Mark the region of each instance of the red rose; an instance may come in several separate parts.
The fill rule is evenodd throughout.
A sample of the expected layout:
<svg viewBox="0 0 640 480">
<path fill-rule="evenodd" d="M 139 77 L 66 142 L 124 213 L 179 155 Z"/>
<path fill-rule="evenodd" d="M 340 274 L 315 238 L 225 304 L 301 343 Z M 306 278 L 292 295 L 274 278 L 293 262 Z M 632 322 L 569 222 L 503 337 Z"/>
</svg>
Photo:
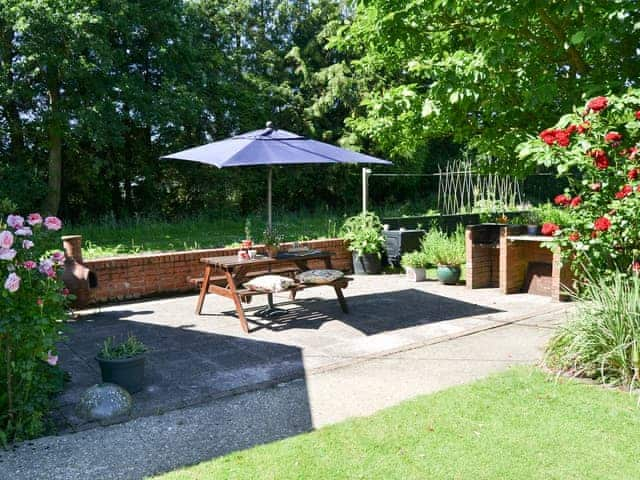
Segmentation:
<svg viewBox="0 0 640 480">
<path fill-rule="evenodd" d="M 579 134 L 582 134 L 589 129 L 591 125 L 589 121 L 585 121 L 578 125 L 577 130 Z"/>
<path fill-rule="evenodd" d="M 558 194 L 554 199 L 554 203 L 559 206 L 566 206 L 570 203 L 570 199 L 567 195 L 563 194 Z"/>
<path fill-rule="evenodd" d="M 573 124 L 570 124 L 565 130 L 566 133 L 570 135 L 574 134 L 577 131 L 579 127 L 577 125 Z"/>
<path fill-rule="evenodd" d="M 555 139 L 558 146 L 563 147 L 567 147 L 570 143 L 570 134 L 563 130 L 557 130 L 555 134 Z"/>
<path fill-rule="evenodd" d="M 640 273 L 640 261 L 634 261 L 632 264 L 632 271 L 635 273 L 633 274 L 639 275 Z"/>
<path fill-rule="evenodd" d="M 630 185 L 625 185 L 615 194 L 615 198 L 617 199 L 621 199 L 626 197 L 632 194 L 633 192 L 633 187 Z"/>
<path fill-rule="evenodd" d="M 600 183 L 601 182 L 591 183 L 590 187 L 592 191 L 597 192 L 601 191 L 602 187 L 602 184 Z"/>
<path fill-rule="evenodd" d="M 635 146 L 633 146 L 626 150 L 624 154 L 628 156 L 626 157 L 630 160 L 634 160 L 636 156 L 640 150 Z"/>
<path fill-rule="evenodd" d="M 615 144 L 619 143 L 622 139 L 622 135 L 620 133 L 613 131 L 606 133 L 604 138 L 606 143 L 610 143 Z"/>
<path fill-rule="evenodd" d="M 609 160 L 606 153 L 601 149 L 596 149 L 591 151 L 587 154 L 594 159 L 594 164 L 598 170 L 603 170 L 609 168 Z"/>
<path fill-rule="evenodd" d="M 551 129 L 544 129 L 539 135 L 540 138 L 548 145 L 553 145 L 555 142 L 555 130 Z"/>
<path fill-rule="evenodd" d="M 569 240 L 573 242 L 577 242 L 580 238 L 580 234 L 577 232 L 573 232 L 568 236 Z"/>
<path fill-rule="evenodd" d="M 579 196 L 577 196 L 570 200 L 570 206 L 571 208 L 575 208 L 579 206 L 582 202 L 582 198 Z"/>
<path fill-rule="evenodd" d="M 640 120 L 640 111 L 636 111 L 635 114 L 635 118 L 638 120 Z"/>
<path fill-rule="evenodd" d="M 607 98 L 603 96 L 599 96 L 592 99 L 587 103 L 587 109 L 596 112 L 598 112 L 605 109 L 608 105 L 608 100 Z"/>
<path fill-rule="evenodd" d="M 597 231 L 607 231 L 611 226 L 611 222 L 608 218 L 604 217 L 599 217 L 601 218 L 596 219 L 594 223 L 594 229 Z"/>
<path fill-rule="evenodd" d="M 541 228 L 541 231 L 542 235 L 549 236 L 553 236 L 555 232 L 559 231 L 559 226 L 553 223 L 544 223 Z"/>
<path fill-rule="evenodd" d="M 628 172 L 627 176 L 629 180 L 636 180 L 638 177 L 638 170 L 637 168 L 633 168 Z"/>
</svg>

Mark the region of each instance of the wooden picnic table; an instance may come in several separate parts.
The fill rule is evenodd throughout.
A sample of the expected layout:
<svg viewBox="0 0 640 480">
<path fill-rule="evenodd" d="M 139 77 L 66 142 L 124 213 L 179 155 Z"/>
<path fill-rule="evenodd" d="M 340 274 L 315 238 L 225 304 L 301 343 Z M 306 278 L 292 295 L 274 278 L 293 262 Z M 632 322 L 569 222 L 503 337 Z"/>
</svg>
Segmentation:
<svg viewBox="0 0 640 480">
<path fill-rule="evenodd" d="M 310 270 L 308 265 L 310 261 L 319 260 L 323 262 L 326 269 L 332 269 L 331 252 L 313 251 L 305 254 L 281 253 L 275 258 L 267 256 L 259 256 L 253 259 L 239 259 L 236 255 L 201 258 L 201 262 L 205 264 L 204 277 L 200 279 L 193 279 L 197 283 L 201 283 L 199 296 L 195 312 L 200 316 L 206 295 L 212 293 L 232 299 L 242 328 L 245 333 L 249 332 L 248 325 L 241 302 L 248 303 L 251 297 L 257 295 L 267 295 L 269 305 L 273 306 L 273 292 L 268 292 L 244 288 L 243 284 L 250 279 L 258 276 L 271 274 L 288 275 L 292 276 L 299 272 Z M 342 290 L 348 286 L 350 279 L 345 277 L 327 284 L 297 284 L 287 290 L 290 294 L 290 298 L 294 301 L 296 292 L 308 288 L 319 286 L 329 286 L 334 288 L 341 308 L 347 314 L 348 308 Z"/>
</svg>

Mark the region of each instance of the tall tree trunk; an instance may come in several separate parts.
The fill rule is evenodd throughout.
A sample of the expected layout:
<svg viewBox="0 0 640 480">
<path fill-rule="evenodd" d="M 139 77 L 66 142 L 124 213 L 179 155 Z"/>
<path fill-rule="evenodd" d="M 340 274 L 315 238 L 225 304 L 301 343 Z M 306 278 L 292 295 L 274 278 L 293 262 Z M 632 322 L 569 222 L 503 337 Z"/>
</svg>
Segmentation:
<svg viewBox="0 0 640 480">
<path fill-rule="evenodd" d="M 49 99 L 50 117 L 47 126 L 48 141 L 49 145 L 48 166 L 48 190 L 43 206 L 43 211 L 48 214 L 55 215 L 59 210 L 61 198 L 62 180 L 62 129 L 60 124 L 58 108 L 59 96 L 59 88 L 58 83 L 53 77 L 53 75 L 49 75 Z"/>
</svg>

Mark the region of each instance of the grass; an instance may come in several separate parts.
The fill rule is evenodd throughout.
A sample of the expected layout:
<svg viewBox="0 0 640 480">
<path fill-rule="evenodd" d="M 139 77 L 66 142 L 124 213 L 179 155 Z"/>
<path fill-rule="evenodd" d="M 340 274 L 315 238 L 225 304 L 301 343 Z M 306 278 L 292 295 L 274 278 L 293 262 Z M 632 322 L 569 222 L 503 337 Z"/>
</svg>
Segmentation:
<svg viewBox="0 0 640 480">
<path fill-rule="evenodd" d="M 70 225 L 65 228 L 65 234 L 79 234 L 83 236 L 83 256 L 88 259 L 109 256 L 153 252 L 223 247 L 239 242 L 244 238 L 245 218 L 209 218 L 204 217 L 187 219 L 171 223 L 162 220 L 146 219 L 120 222 L 114 221 L 103 221 L 92 224 L 78 225 Z M 342 223 L 343 217 L 327 213 L 274 214 L 274 225 L 278 226 L 280 231 L 285 232 L 287 241 L 335 237 Z M 266 225 L 265 218 L 251 217 L 252 237 L 259 242 Z"/>
<path fill-rule="evenodd" d="M 309 478 L 342 479 L 604 479 L 638 479 L 640 413 L 634 396 L 615 390 L 607 390 L 565 379 L 556 383 L 538 369 L 518 368 L 469 385 L 457 387 L 409 401 L 366 418 L 351 420 L 315 431 L 235 453 L 161 476 L 162 480 L 209 479 L 305 479 Z"/>
</svg>

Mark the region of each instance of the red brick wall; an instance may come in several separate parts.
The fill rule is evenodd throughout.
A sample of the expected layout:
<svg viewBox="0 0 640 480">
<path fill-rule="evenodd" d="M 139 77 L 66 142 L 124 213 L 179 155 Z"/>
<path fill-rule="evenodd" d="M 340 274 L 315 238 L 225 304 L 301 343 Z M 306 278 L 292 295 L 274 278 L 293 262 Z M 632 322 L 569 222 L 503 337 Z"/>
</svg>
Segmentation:
<svg viewBox="0 0 640 480">
<path fill-rule="evenodd" d="M 220 248 L 168 253 L 124 256 L 87 260 L 82 262 L 98 276 L 98 287 L 90 291 L 90 303 L 97 304 L 112 301 L 193 291 L 197 291 L 189 279 L 203 277 L 204 266 L 199 259 L 204 257 L 236 255 L 239 248 Z M 329 239 L 300 242 L 301 245 L 334 253 L 332 260 L 333 267 L 347 272 L 352 270 L 351 252 L 348 251 L 342 239 Z M 310 262 L 311 267 L 323 268 L 323 261 L 316 264 Z"/>
</svg>

